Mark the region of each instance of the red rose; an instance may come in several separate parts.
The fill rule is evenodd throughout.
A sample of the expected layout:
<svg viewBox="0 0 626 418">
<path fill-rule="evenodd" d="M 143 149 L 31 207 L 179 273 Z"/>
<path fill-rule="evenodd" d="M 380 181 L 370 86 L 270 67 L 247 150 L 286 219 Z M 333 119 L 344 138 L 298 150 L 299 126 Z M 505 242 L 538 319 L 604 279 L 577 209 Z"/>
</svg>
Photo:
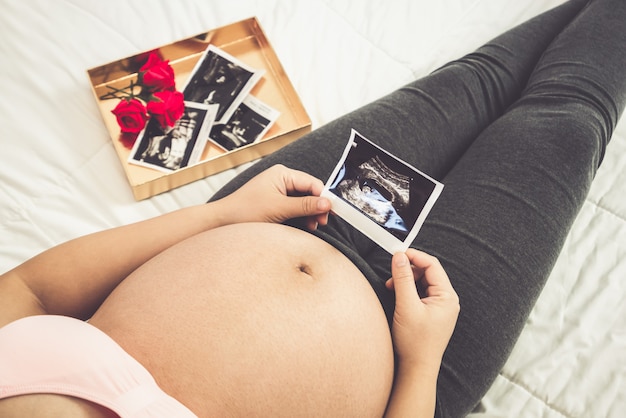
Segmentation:
<svg viewBox="0 0 626 418">
<path fill-rule="evenodd" d="M 137 99 L 132 99 L 128 100 L 121 100 L 118 104 L 111 112 L 116 116 L 118 125 L 119 125 L 122 133 L 139 133 L 145 126 L 148 116 L 146 113 L 146 109 L 141 101 Z"/>
<path fill-rule="evenodd" d="M 156 54 L 159 59 L 163 60 L 162 56 L 159 49 L 154 49 L 149 51 L 141 53 L 131 58 L 131 63 L 134 67 L 136 71 L 144 65 L 148 60 L 152 54 Z"/>
<path fill-rule="evenodd" d="M 152 94 L 159 100 L 148 102 L 147 107 L 148 112 L 157 119 L 163 128 L 167 126 L 173 127 L 176 121 L 183 115 L 185 108 L 184 101 L 184 97 L 182 93 L 177 91 L 163 91 Z"/>
<path fill-rule="evenodd" d="M 175 90 L 175 77 L 174 72 L 168 60 L 163 60 L 154 52 L 149 55 L 147 62 L 140 68 L 140 83 L 150 91 Z"/>
</svg>

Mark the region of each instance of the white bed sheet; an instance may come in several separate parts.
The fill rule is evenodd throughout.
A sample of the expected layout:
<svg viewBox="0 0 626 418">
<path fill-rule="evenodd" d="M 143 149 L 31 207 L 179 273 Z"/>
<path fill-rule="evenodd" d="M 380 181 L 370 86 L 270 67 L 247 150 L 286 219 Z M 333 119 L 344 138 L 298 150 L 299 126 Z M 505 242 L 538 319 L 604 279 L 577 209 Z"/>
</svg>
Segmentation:
<svg viewBox="0 0 626 418">
<path fill-rule="evenodd" d="M 270 0 L 266 1 L 188 0 L 143 2 L 139 0 L 0 0 L 0 151 L 0 271 L 7 270 L 48 247 L 80 235 L 157 215 L 180 207 L 203 202 L 223 184 L 246 166 L 238 167 L 144 201 L 135 202 L 91 94 L 86 69 L 252 16 L 258 17 L 312 119 L 315 128 L 471 50 L 506 29 L 562 2 L 558 0 L 392 0 L 385 2 L 370 0 Z M 607 151 L 606 158 L 549 281 L 536 306 L 513 353 L 473 417 L 619 417 L 626 409 L 626 216 L 626 122 L 621 122 Z"/>
</svg>

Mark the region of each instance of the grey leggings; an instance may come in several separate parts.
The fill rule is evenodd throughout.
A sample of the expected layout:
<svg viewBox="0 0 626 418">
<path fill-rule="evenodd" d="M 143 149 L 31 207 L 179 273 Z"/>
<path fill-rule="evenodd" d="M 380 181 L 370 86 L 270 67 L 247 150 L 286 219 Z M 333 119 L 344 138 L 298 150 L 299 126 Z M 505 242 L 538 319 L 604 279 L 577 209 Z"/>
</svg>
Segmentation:
<svg viewBox="0 0 626 418">
<path fill-rule="evenodd" d="M 474 52 L 366 106 L 317 129 L 301 139 L 258 162 L 223 188 L 214 198 L 226 195 L 266 167 L 279 163 L 311 173 L 325 182 L 339 159 L 352 128 L 445 184 L 444 190 L 412 246 L 439 257 L 462 302 L 459 321 L 444 357 L 438 383 L 437 416 L 463 417 L 480 401 L 506 360 L 554 264 L 569 229 L 584 200 L 626 101 L 626 0 L 572 0 L 505 33 Z M 389 317 L 393 314 L 394 295 L 383 287 L 390 274 L 390 255 L 338 218 L 333 218 L 330 224 L 316 233 L 348 256 L 369 279 Z"/>
</svg>

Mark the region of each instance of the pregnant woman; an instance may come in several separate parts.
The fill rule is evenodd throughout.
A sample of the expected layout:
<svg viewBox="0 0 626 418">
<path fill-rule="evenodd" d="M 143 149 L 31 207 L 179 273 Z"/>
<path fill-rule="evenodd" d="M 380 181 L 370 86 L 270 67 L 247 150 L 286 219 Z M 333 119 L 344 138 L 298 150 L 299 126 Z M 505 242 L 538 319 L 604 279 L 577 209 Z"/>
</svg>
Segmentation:
<svg viewBox="0 0 626 418">
<path fill-rule="evenodd" d="M 65 417 L 94 416 L 465 416 L 477 404 L 505 362 L 549 274 L 570 227 L 583 202 L 626 101 L 626 3 L 622 0 L 572 0 L 507 32 L 468 55 L 312 133 L 253 165 L 204 205 L 187 208 L 149 220 L 79 238 L 47 251 L 0 276 L 0 416 L 29 416 L 60 410 Z M 331 212 L 329 202 L 319 196 L 353 129 L 446 185 L 410 250 L 391 256 Z"/>
</svg>

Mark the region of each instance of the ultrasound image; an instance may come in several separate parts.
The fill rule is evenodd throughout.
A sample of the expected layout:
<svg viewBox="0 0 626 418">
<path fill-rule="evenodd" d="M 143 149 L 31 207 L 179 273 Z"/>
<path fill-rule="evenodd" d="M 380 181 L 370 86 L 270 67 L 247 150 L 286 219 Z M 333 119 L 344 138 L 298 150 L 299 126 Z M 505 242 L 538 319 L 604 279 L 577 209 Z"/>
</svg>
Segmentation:
<svg viewBox="0 0 626 418">
<path fill-rule="evenodd" d="M 399 239 L 404 241 L 407 237 L 416 223 L 421 212 L 435 188 L 435 183 L 408 165 L 387 153 L 357 134 L 351 146 L 339 173 L 328 190 L 338 196 Z"/>
</svg>

